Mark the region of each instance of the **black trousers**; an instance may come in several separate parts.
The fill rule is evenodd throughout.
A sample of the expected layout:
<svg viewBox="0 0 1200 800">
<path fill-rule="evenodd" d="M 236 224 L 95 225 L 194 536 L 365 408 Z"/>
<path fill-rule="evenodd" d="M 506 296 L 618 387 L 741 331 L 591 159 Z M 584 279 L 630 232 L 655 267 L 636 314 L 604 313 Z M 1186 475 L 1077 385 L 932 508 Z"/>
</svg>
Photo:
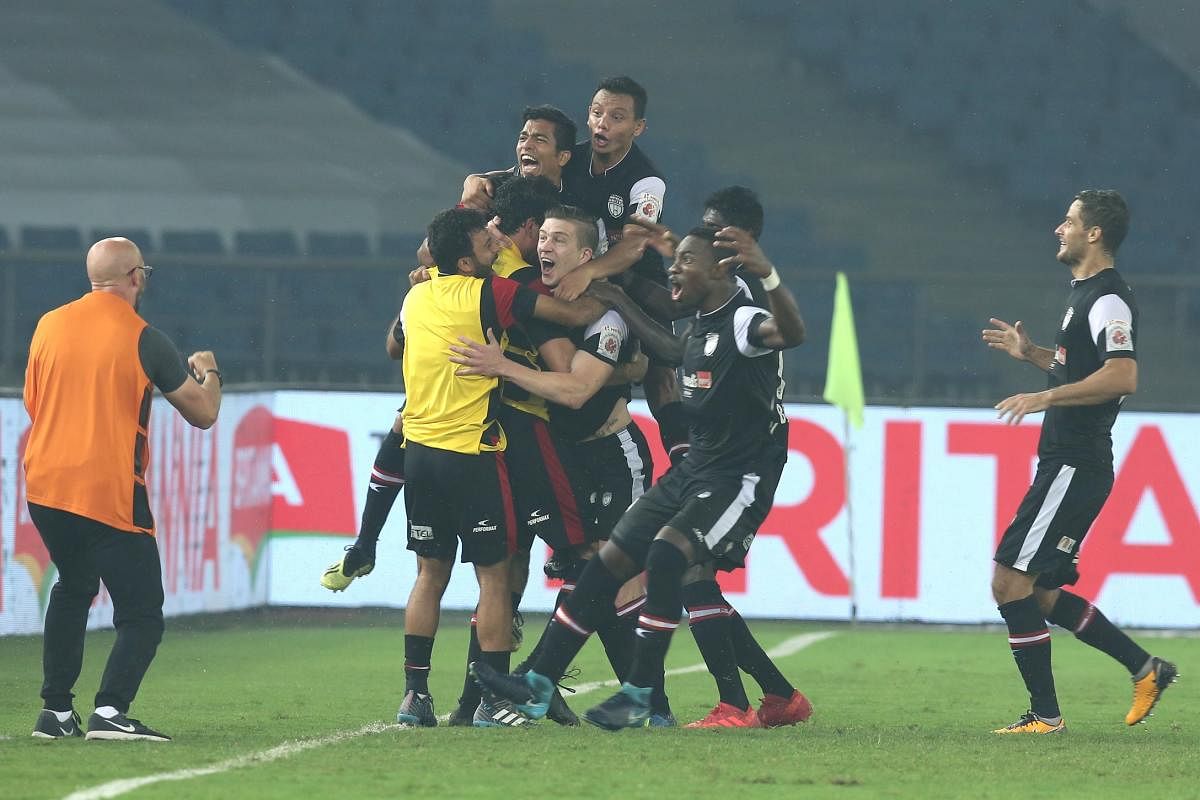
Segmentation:
<svg viewBox="0 0 1200 800">
<path fill-rule="evenodd" d="M 96 706 L 112 706 L 122 713 L 128 711 L 161 640 L 164 628 L 161 564 L 155 537 L 122 531 L 86 517 L 29 503 L 30 515 L 58 571 L 58 579 L 50 593 L 45 622 L 42 697 L 46 708 L 61 711 L 72 709 L 73 687 L 81 671 L 88 613 L 102 579 L 113 603 L 116 637 L 95 700 Z"/>
</svg>

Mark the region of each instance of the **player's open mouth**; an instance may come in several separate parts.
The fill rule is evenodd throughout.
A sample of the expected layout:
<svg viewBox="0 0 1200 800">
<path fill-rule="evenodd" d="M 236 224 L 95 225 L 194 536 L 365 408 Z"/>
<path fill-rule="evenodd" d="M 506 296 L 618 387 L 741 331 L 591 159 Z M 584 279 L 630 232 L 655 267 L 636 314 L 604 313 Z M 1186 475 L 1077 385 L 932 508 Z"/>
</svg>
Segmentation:
<svg viewBox="0 0 1200 800">
<path fill-rule="evenodd" d="M 540 260 L 540 267 L 543 274 L 547 274 L 553 270 L 556 264 L 552 260 L 544 258 Z"/>
<path fill-rule="evenodd" d="M 597 147 L 601 148 L 607 145 L 609 141 L 608 137 L 601 134 L 593 134 L 593 144 Z"/>
<path fill-rule="evenodd" d="M 672 301 L 678 301 L 682 294 L 682 287 L 671 278 L 668 279 L 670 287 L 670 296 Z"/>
<path fill-rule="evenodd" d="M 522 168 L 535 168 L 541 165 L 539 163 L 534 157 L 524 154 L 519 157 L 519 163 Z"/>
</svg>

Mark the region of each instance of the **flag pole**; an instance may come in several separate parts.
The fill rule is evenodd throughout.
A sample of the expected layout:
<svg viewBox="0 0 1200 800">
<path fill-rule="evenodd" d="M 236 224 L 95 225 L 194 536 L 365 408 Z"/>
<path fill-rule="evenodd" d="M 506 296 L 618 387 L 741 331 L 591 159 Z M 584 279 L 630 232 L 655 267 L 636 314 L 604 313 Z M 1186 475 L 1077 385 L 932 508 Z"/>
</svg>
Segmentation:
<svg viewBox="0 0 1200 800">
<path fill-rule="evenodd" d="M 858 610 L 857 601 L 857 583 L 854 538 L 853 508 L 851 479 L 852 473 L 851 462 L 853 447 L 850 436 L 850 423 L 849 414 L 843 413 L 844 439 L 844 470 L 845 502 L 847 521 L 847 535 L 849 558 L 849 576 L 850 618 L 852 626 L 857 623 Z"/>
</svg>

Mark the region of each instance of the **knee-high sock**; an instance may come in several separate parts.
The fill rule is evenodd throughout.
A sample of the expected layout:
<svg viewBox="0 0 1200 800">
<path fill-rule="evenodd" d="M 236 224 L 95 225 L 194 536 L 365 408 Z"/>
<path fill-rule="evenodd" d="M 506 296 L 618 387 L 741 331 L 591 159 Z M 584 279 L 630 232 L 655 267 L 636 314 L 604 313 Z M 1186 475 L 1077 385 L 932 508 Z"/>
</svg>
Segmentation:
<svg viewBox="0 0 1200 800">
<path fill-rule="evenodd" d="M 747 709 L 749 704 L 739 671 L 731 621 L 734 611 L 723 599 L 715 581 L 703 581 L 683 586 L 683 603 L 687 612 L 691 631 L 707 667 L 715 681 L 721 701 L 743 710 Z"/>
<path fill-rule="evenodd" d="M 999 610 L 1006 622 L 1009 632 L 1009 642 L 1015 661 L 1029 692 L 1031 710 L 1040 717 L 1054 718 L 1060 716 L 1051 665 L 1051 640 L 1045 619 L 1033 595 L 1000 605 Z"/>
<path fill-rule="evenodd" d="M 646 561 L 647 588 L 646 603 L 639 616 L 633 664 L 627 682 L 637 687 L 652 687 L 655 681 L 663 672 L 665 656 L 682 611 L 681 579 L 688 566 L 687 558 L 680 549 L 666 540 L 658 539 L 651 544 Z"/>
<path fill-rule="evenodd" d="M 1098 609 L 1083 598 L 1061 589 L 1059 597 L 1048 618 L 1050 622 L 1072 631 L 1079 640 L 1105 653 L 1123 665 L 1132 675 L 1136 675 L 1150 659 L 1150 654 L 1143 649 L 1126 634 L 1110 622 Z"/>
<path fill-rule="evenodd" d="M 624 581 L 612 574 L 600 558 L 592 558 L 588 562 L 575 588 L 555 612 L 538 645 L 540 651 L 536 660 L 530 664 L 532 670 L 555 681 L 559 680 L 590 635 L 611 613 L 616 595 Z"/>
<path fill-rule="evenodd" d="M 357 542 L 359 546 L 373 553 L 382 528 L 404 484 L 404 459 L 403 436 L 390 430 L 381 444 L 374 463 L 361 519 Z"/>
</svg>

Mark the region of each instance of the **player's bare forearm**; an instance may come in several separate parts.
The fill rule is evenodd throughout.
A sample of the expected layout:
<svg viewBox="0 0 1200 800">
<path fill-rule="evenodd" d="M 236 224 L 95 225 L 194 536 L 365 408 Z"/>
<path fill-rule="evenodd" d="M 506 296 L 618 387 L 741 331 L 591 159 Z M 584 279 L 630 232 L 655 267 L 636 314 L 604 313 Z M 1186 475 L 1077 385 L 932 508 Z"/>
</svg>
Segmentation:
<svg viewBox="0 0 1200 800">
<path fill-rule="evenodd" d="M 596 300 L 589 297 L 581 297 L 570 302 L 538 294 L 533 315 L 540 319 L 570 328 L 583 327 L 600 318 L 608 308 Z"/>
<path fill-rule="evenodd" d="M 763 345 L 775 349 L 785 349 L 797 346 L 803 343 L 806 337 L 806 327 L 794 297 L 787 287 L 781 284 L 767 293 L 768 300 L 773 319 L 760 327 L 760 336 L 769 322 L 773 322 L 774 336 L 764 338 Z"/>
<path fill-rule="evenodd" d="M 1137 362 L 1131 358 L 1111 358 L 1098 370 L 1080 381 L 1056 387 L 1047 391 L 1049 406 L 1082 406 L 1103 404 L 1135 393 L 1137 389 Z"/>
<path fill-rule="evenodd" d="M 1054 351 L 1040 346 L 1033 345 L 1022 353 L 1025 360 L 1041 370 L 1048 373 L 1054 361 Z"/>
<path fill-rule="evenodd" d="M 673 301 L 669 290 L 635 273 L 627 273 L 626 278 L 625 289 L 628 295 L 655 318 L 677 320 L 687 317 L 691 312 L 685 310 L 677 302 Z"/>
<path fill-rule="evenodd" d="M 398 360 L 402 358 L 403 354 L 403 345 L 402 341 L 397 339 L 396 333 L 400 328 L 400 320 L 398 315 L 388 327 L 385 347 L 389 358 L 393 360 Z"/>
<path fill-rule="evenodd" d="M 633 333 L 641 342 L 644 352 L 662 363 L 672 367 L 680 365 L 682 361 L 684 348 L 683 341 L 670 330 L 662 326 L 653 319 L 636 303 L 622 292 L 614 307 L 621 313 Z"/>
</svg>

